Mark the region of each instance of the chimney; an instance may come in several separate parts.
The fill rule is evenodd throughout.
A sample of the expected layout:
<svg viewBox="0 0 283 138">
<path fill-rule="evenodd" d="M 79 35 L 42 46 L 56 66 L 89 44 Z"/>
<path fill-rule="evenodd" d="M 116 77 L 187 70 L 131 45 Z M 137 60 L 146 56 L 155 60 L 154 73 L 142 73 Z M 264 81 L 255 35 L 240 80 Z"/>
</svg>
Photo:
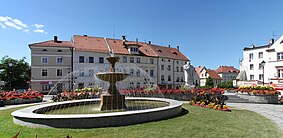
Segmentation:
<svg viewBox="0 0 283 138">
<path fill-rule="evenodd" d="M 148 41 L 148 44 L 151 44 L 151 41 Z"/>
<path fill-rule="evenodd" d="M 126 36 L 123 35 L 122 38 L 122 43 L 124 47 L 126 44 L 125 45 L 126 41 Z"/>
<path fill-rule="evenodd" d="M 136 38 L 136 42 L 138 45 L 138 38 Z"/>
<path fill-rule="evenodd" d="M 269 43 L 270 45 L 274 44 L 274 39 L 272 39 L 274 38 L 270 39 Z"/>
<path fill-rule="evenodd" d="M 168 45 L 169 48 L 172 46 Z"/>
<path fill-rule="evenodd" d="M 56 36 L 54 36 L 54 42 L 58 42 L 58 37 Z"/>
<path fill-rule="evenodd" d="M 177 46 L 177 50 L 179 51 L 179 46 Z"/>
<path fill-rule="evenodd" d="M 86 35 L 82 35 L 86 37 L 88 36 Z"/>
</svg>

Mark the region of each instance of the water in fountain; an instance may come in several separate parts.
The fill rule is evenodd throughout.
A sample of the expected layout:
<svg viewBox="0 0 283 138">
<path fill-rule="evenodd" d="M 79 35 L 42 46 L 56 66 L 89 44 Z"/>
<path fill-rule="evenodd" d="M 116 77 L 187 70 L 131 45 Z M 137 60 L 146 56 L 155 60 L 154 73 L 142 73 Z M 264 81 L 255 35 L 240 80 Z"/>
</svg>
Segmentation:
<svg viewBox="0 0 283 138">
<path fill-rule="evenodd" d="M 128 100 L 122 100 L 126 97 L 149 97 L 164 98 L 162 94 L 158 88 L 153 78 L 151 78 L 147 72 L 133 64 L 125 63 L 117 63 L 115 67 L 115 73 L 119 75 L 108 75 L 114 73 L 114 69 L 108 70 L 111 66 L 103 64 L 97 65 L 90 67 L 85 67 L 81 69 L 76 70 L 70 73 L 64 77 L 56 84 L 54 86 L 49 93 L 49 95 L 54 95 L 54 101 L 60 102 L 70 100 L 89 99 L 102 97 L 102 102 L 98 101 L 84 102 L 69 104 L 62 106 L 55 106 L 48 109 L 44 109 L 47 111 L 41 111 L 42 113 L 51 114 L 89 114 L 105 112 L 129 111 L 136 110 L 141 110 L 153 108 L 162 107 L 167 105 L 167 103 L 161 102 L 157 102 L 141 100 L 142 101 Z M 108 81 L 112 80 L 118 81 L 117 82 L 110 85 Z M 83 74 L 81 70 L 88 71 L 88 74 Z M 85 88 L 81 87 L 82 83 L 87 84 Z M 114 88 L 113 84 L 117 85 L 117 90 Z"/>
</svg>

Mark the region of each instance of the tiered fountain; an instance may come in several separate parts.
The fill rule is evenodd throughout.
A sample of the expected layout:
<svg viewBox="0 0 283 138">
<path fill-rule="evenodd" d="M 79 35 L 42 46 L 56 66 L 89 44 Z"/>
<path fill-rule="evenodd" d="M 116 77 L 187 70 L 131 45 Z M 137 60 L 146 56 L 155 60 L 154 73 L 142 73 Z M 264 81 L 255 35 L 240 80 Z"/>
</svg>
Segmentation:
<svg viewBox="0 0 283 138">
<path fill-rule="evenodd" d="M 101 80 L 109 82 L 110 85 L 107 92 L 109 92 L 106 94 L 101 96 L 100 110 L 102 111 L 113 110 L 126 110 L 125 97 L 125 95 L 120 94 L 120 93 L 116 86 L 116 82 L 122 81 L 123 80 L 129 76 L 130 75 L 125 73 L 119 72 L 115 72 L 115 63 L 119 61 L 119 57 L 109 56 L 111 57 L 106 58 L 111 65 L 109 69 L 109 72 L 105 72 L 97 73 L 96 76 Z"/>
<path fill-rule="evenodd" d="M 182 110 L 182 102 L 170 99 L 151 97 L 126 97 L 120 93 L 116 86 L 116 82 L 122 81 L 128 77 L 131 82 L 129 74 L 115 71 L 115 64 L 119 61 L 118 57 L 110 56 L 107 59 L 111 65 L 109 72 L 101 72 L 96 74 L 97 78 L 101 79 L 101 80 L 109 82 L 108 92 L 100 97 L 102 98 L 90 99 L 74 100 L 50 103 L 33 106 L 22 109 L 12 112 L 14 123 L 25 126 L 34 127 L 43 127 L 66 128 L 85 128 L 108 127 L 129 125 L 153 121 L 164 119 L 178 115 Z M 97 79 L 93 82 L 99 82 L 99 80 Z M 144 77 L 148 77 L 147 73 Z"/>
</svg>

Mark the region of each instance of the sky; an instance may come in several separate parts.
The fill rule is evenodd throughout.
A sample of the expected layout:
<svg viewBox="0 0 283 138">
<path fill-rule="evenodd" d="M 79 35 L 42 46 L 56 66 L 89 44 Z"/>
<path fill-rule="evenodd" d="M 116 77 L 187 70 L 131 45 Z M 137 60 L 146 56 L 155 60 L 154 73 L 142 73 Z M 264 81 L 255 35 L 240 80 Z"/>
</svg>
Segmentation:
<svg viewBox="0 0 283 138">
<path fill-rule="evenodd" d="M 30 63 L 31 56 L 28 44 L 50 40 L 56 35 L 59 40 L 71 40 L 73 35 L 83 35 L 121 39 L 122 34 L 126 36 L 128 40 L 138 40 L 144 42 L 150 41 L 154 44 L 173 47 L 180 46 L 180 51 L 191 60 L 192 65 L 197 66 L 206 66 L 207 68 L 214 69 L 221 65 L 227 65 L 239 68 L 239 60 L 242 58 L 243 48 L 252 45 L 264 45 L 268 43 L 271 38 L 278 39 L 283 33 L 282 0 L 235 0 L 233 1 L 223 0 L 138 0 L 53 0 L 0 0 L 0 57 L 7 55 L 12 58 L 19 59 L 26 56 L 26 61 Z"/>
</svg>

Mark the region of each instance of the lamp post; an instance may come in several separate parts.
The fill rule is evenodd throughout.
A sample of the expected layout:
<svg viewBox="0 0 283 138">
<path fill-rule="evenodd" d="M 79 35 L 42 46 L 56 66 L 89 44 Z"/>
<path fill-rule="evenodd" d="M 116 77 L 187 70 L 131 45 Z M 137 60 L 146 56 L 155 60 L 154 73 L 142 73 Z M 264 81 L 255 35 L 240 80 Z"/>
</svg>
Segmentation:
<svg viewBox="0 0 283 138">
<path fill-rule="evenodd" d="M 9 89 L 11 92 L 12 88 L 12 68 L 13 64 L 10 62 L 9 64 L 8 62 L 9 70 L 10 78 Z"/>
<path fill-rule="evenodd" d="M 263 60 L 261 63 L 261 64 L 263 71 L 263 78 L 262 76 L 263 82 L 263 86 L 264 84 L 264 67 L 266 62 Z"/>
</svg>

